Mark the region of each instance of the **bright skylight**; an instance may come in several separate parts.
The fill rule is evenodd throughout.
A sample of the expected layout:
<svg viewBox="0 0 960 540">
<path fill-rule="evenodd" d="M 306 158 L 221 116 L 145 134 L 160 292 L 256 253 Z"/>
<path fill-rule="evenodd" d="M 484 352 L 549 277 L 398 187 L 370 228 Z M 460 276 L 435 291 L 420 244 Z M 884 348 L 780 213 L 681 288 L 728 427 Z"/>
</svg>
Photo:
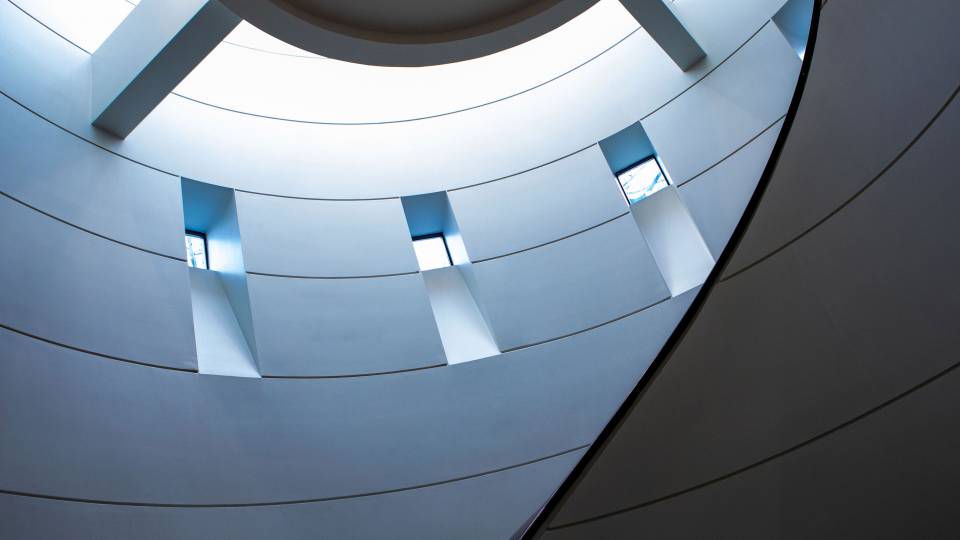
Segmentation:
<svg viewBox="0 0 960 540">
<path fill-rule="evenodd" d="M 265 116 L 307 121 L 355 123 L 397 121 L 448 113 L 499 100 L 549 81 L 592 59 L 639 28 L 636 21 L 617 0 L 602 0 L 563 26 L 511 49 L 473 60 L 423 68 L 392 68 L 362 65 L 323 58 L 287 44 L 243 22 L 181 82 L 174 92 L 194 100 L 228 109 Z M 87 50 L 95 51 L 140 0 L 10 0 L 54 31 Z"/>
<path fill-rule="evenodd" d="M 422 237 L 413 239 L 413 243 L 420 270 L 425 271 L 444 267 L 451 266 L 451 262 L 443 236 L 438 235 L 436 236 Z"/>
<path fill-rule="evenodd" d="M 449 113 L 502 99 L 545 83 L 590 60 L 637 29 L 638 23 L 617 0 L 603 0 L 566 24 L 542 36 L 507 50 L 477 59 L 435 66 L 408 68 L 368 66 L 335 60 L 261 53 L 221 44 L 182 81 L 175 92 L 195 100 L 233 110 L 273 117 L 306 121 L 355 123 L 405 120 Z"/>
<path fill-rule="evenodd" d="M 191 232 L 186 232 L 185 238 L 187 261 L 188 266 L 203 269 L 208 269 L 206 246 L 206 240 L 204 236 L 200 234 Z"/>
<path fill-rule="evenodd" d="M 668 185 L 667 181 L 655 157 L 652 157 L 618 174 L 617 177 L 622 187 L 628 201 L 631 205 L 659 191 Z"/>
<path fill-rule="evenodd" d="M 119 25 L 141 0 L 10 0 L 16 5 L 58 33 L 89 52 L 95 51 Z M 223 41 L 225 45 L 284 55 L 317 58 L 317 55 L 299 49 L 274 38 L 244 21 Z"/>
</svg>

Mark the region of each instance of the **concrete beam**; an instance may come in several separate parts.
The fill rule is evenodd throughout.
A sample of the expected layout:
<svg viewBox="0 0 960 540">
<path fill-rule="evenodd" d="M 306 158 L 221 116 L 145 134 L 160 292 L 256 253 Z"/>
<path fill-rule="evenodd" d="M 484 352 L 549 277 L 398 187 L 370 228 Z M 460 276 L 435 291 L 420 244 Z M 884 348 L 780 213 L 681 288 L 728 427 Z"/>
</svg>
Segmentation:
<svg viewBox="0 0 960 540">
<path fill-rule="evenodd" d="M 94 125 L 121 138 L 126 137 L 242 20 L 216 0 L 142 0 L 139 4 L 92 56 L 91 117 Z"/>
<path fill-rule="evenodd" d="M 647 32 L 664 50 L 682 70 L 687 71 L 706 56 L 704 51 L 663 0 L 620 0 L 622 4 L 635 18 Z"/>
</svg>

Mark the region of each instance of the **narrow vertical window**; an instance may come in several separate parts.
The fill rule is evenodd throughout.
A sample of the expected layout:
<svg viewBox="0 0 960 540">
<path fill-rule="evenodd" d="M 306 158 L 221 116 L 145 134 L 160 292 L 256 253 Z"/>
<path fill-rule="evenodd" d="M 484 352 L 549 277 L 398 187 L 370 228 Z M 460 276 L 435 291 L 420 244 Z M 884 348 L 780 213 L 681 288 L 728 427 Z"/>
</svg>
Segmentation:
<svg viewBox="0 0 960 540">
<path fill-rule="evenodd" d="M 413 238 L 413 243 L 420 270 L 424 271 L 451 266 L 452 264 L 449 252 L 443 234 L 431 234 Z"/>
<path fill-rule="evenodd" d="M 650 157 L 631 166 L 617 174 L 617 178 L 621 186 L 629 204 L 633 204 L 659 191 L 668 185 L 666 178 L 656 158 Z"/>
<path fill-rule="evenodd" d="M 205 234 L 193 231 L 186 231 L 185 238 L 187 261 L 188 266 L 201 269 L 208 269 L 208 260 L 206 238 Z"/>
</svg>

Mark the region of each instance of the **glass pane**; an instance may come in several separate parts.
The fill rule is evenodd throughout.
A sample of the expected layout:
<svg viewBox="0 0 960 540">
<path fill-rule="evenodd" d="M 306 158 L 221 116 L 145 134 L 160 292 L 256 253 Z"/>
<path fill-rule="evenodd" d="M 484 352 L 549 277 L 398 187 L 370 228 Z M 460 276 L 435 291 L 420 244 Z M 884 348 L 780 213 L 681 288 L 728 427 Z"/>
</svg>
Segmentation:
<svg viewBox="0 0 960 540">
<path fill-rule="evenodd" d="M 205 239 L 202 237 L 189 234 L 185 236 L 187 259 L 188 266 L 203 269 L 207 269 L 207 263 Z"/>
<path fill-rule="evenodd" d="M 423 271 L 450 266 L 451 264 L 443 237 L 437 236 L 426 238 L 414 239 L 413 244 L 421 272 Z"/>
<path fill-rule="evenodd" d="M 650 158 L 619 174 L 618 179 L 628 200 L 629 204 L 633 204 L 653 194 L 667 186 L 667 182 L 658 163 L 655 158 Z"/>
</svg>

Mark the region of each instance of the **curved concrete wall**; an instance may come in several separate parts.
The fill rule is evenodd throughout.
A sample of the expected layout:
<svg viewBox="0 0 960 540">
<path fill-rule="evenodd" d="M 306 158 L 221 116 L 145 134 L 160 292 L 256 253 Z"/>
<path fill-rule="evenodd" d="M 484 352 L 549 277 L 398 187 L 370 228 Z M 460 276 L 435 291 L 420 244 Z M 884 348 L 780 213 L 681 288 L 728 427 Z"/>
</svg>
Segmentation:
<svg viewBox="0 0 960 540">
<path fill-rule="evenodd" d="M 757 182 L 793 92 L 800 61 L 769 19 L 781 5 L 780 0 L 744 0 L 736 16 L 704 0 L 676 6 L 710 55 L 702 66 L 682 74 L 642 31 L 560 79 L 506 100 L 430 120 L 361 126 L 337 126 L 279 121 L 220 110 L 172 95 L 127 141 L 116 141 L 88 126 L 86 55 L 4 0 L 0 4 L 0 153 L 6 171 L 0 176 L 0 236 L 6 264 L 0 266 L 0 417 L 0 530 L 7 536 L 208 537 L 415 536 L 420 538 L 509 537 L 545 501 L 647 368 L 699 290 L 672 295 L 597 143 L 640 120 L 711 249 L 721 250 Z M 181 176 L 224 187 L 233 221 L 223 226 L 243 245 L 221 277 L 238 320 L 233 345 L 248 347 L 263 379 L 198 374 L 189 274 L 184 260 Z M 448 366 L 429 294 L 416 262 L 400 196 L 445 191 L 471 263 L 461 269 L 501 354 Z"/>
<path fill-rule="evenodd" d="M 8 2 L 0 3 L 0 24 L 12 30 L 1 36 L 6 70 L 0 74 L 2 92 L 74 133 L 132 159 L 176 175 L 255 192 L 318 198 L 376 198 L 441 191 L 509 176 L 544 164 L 589 146 L 657 110 L 693 86 L 711 79 L 760 81 L 748 89 L 757 94 L 789 96 L 794 85 L 774 86 L 782 73 L 796 74 L 798 63 L 784 61 L 789 48 L 774 52 L 766 41 L 752 39 L 782 4 L 782 0 L 743 0 L 739 10 L 705 0 L 683 2 L 675 7 L 708 53 L 707 59 L 692 70 L 682 73 L 643 31 L 570 74 L 523 94 L 482 107 L 420 121 L 348 126 L 284 121 L 234 113 L 174 96 L 165 100 L 134 134 L 120 142 L 93 130 L 87 117 L 88 86 L 85 73 L 90 56 L 42 27 Z M 764 49 L 763 62 L 737 64 L 728 60 L 754 47 Z M 707 105 L 715 112 L 733 109 L 722 92 Z M 781 109 L 763 125 L 768 125 L 785 112 L 786 98 Z M 745 99 L 742 103 L 749 112 L 749 104 L 760 99 Z"/>
<path fill-rule="evenodd" d="M 633 538 L 641 536 L 681 538 L 939 537 L 952 535 L 952 491 L 960 477 L 957 462 L 956 356 L 958 344 L 950 317 L 960 306 L 955 280 L 958 244 L 956 135 L 960 129 L 960 107 L 957 103 L 959 55 L 953 22 L 960 13 L 955 2 L 912 4 L 884 0 L 870 5 L 833 1 L 822 8 L 816 49 L 800 107 L 768 187 L 742 241 L 691 326 L 583 475 L 534 536 L 545 538 Z"/>
</svg>

